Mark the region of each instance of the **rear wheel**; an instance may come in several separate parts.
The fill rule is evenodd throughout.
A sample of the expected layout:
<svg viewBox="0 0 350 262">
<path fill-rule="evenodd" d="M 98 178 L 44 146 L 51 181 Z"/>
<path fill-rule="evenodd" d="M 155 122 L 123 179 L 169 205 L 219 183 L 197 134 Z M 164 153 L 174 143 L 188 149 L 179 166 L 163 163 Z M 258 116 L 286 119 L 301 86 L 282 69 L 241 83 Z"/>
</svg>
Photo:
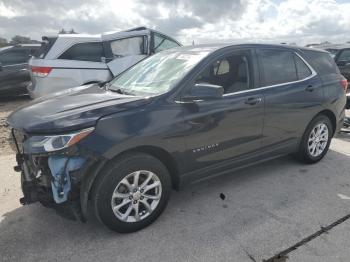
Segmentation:
<svg viewBox="0 0 350 262">
<path fill-rule="evenodd" d="M 111 229 L 118 232 L 123 233 L 133 232 L 141 229 L 153 223 L 165 208 L 168 201 L 171 189 L 171 183 L 168 171 L 164 165 L 157 159 L 149 155 L 137 153 L 134 155 L 128 155 L 121 158 L 114 163 L 110 163 L 102 172 L 97 179 L 94 185 L 92 196 L 95 212 L 101 222 Z"/>
<path fill-rule="evenodd" d="M 319 161 L 324 157 L 328 150 L 333 134 L 333 128 L 331 123 L 328 117 L 324 115 L 320 115 L 313 119 L 308 126 L 302 138 L 300 145 L 298 154 L 298 158 L 302 161 L 308 163 L 315 163 Z"/>
</svg>

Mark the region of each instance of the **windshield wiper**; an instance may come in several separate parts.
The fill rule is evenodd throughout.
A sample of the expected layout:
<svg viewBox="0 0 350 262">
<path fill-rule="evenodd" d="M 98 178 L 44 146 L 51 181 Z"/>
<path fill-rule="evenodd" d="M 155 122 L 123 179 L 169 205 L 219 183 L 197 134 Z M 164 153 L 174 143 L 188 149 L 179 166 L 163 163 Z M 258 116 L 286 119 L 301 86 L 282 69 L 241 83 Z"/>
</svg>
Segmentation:
<svg viewBox="0 0 350 262">
<path fill-rule="evenodd" d="M 99 82 L 98 85 L 100 87 L 104 89 L 104 90 L 108 90 L 110 85 L 110 81 L 105 81 L 103 82 Z"/>
<path fill-rule="evenodd" d="M 129 95 L 134 96 L 136 95 L 130 92 L 127 92 L 123 90 L 122 89 L 121 87 L 113 88 L 109 88 L 110 86 L 110 84 L 106 84 L 108 85 L 108 89 L 106 90 L 110 91 L 125 95 Z M 115 87 L 117 86 L 112 86 Z"/>
</svg>

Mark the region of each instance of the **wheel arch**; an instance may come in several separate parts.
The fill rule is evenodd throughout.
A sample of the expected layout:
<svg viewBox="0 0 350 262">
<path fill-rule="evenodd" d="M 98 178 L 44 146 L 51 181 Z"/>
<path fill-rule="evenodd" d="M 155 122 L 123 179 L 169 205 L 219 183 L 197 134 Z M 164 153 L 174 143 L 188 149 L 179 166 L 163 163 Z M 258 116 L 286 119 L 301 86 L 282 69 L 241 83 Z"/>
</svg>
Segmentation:
<svg viewBox="0 0 350 262">
<path fill-rule="evenodd" d="M 330 120 L 332 125 L 333 131 L 332 137 L 333 135 L 334 137 L 335 132 L 337 129 L 337 123 L 335 114 L 330 110 L 328 109 L 324 109 L 326 110 L 323 110 L 316 115 L 313 119 L 317 117 L 318 116 L 323 115 L 327 116 Z"/>
<path fill-rule="evenodd" d="M 125 154 L 129 154 L 135 152 L 148 154 L 160 160 L 167 169 L 169 173 L 171 178 L 172 186 L 174 189 L 178 189 L 180 184 L 179 173 L 178 165 L 173 157 L 169 152 L 164 149 L 160 147 L 148 145 L 144 145 L 142 146 L 138 146 L 127 150 L 122 152 L 116 156 L 114 157 L 118 157 L 121 155 Z"/>
<path fill-rule="evenodd" d="M 173 189 L 178 190 L 180 186 L 180 182 L 179 171 L 178 166 L 175 160 L 168 151 L 160 147 L 147 145 L 142 146 L 137 146 L 133 148 L 127 149 L 115 155 L 113 158 L 100 161 L 89 170 L 89 174 L 86 179 L 82 181 L 80 193 L 80 201 L 82 216 L 82 220 L 84 223 L 87 219 L 88 199 L 89 201 L 90 197 L 93 186 L 101 170 L 103 170 L 110 162 L 115 160 L 125 155 L 135 153 L 144 153 L 152 156 L 156 158 L 164 164 L 168 171 L 170 175 L 172 187 Z"/>
</svg>

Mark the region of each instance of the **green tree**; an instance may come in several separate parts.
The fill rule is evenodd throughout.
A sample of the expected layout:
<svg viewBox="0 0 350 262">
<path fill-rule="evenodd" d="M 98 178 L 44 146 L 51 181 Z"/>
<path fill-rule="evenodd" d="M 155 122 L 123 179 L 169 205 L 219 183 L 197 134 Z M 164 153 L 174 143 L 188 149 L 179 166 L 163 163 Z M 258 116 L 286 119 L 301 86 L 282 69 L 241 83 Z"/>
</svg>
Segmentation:
<svg viewBox="0 0 350 262">
<path fill-rule="evenodd" d="M 10 45 L 23 44 L 40 43 L 39 41 L 35 40 L 33 40 L 29 37 L 17 35 L 13 37 L 12 36 L 10 43 L 9 43 Z"/>
<path fill-rule="evenodd" d="M 4 46 L 8 45 L 8 42 L 6 38 L 4 38 L 0 37 L 0 47 L 4 47 Z"/>
</svg>

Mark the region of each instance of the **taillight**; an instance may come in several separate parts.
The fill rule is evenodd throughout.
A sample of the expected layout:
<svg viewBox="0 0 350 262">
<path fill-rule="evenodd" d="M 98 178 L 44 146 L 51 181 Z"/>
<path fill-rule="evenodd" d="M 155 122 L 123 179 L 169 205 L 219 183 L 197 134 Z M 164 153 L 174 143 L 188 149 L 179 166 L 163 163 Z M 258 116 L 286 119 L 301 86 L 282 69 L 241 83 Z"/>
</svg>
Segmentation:
<svg viewBox="0 0 350 262">
<path fill-rule="evenodd" d="M 340 81 L 340 82 L 345 92 L 347 92 L 348 84 L 347 78 L 346 80 L 345 78 Z"/>
<path fill-rule="evenodd" d="M 40 67 L 35 66 L 31 67 L 32 74 L 35 76 L 41 77 L 45 77 L 51 72 L 52 68 L 50 67 Z"/>
</svg>

